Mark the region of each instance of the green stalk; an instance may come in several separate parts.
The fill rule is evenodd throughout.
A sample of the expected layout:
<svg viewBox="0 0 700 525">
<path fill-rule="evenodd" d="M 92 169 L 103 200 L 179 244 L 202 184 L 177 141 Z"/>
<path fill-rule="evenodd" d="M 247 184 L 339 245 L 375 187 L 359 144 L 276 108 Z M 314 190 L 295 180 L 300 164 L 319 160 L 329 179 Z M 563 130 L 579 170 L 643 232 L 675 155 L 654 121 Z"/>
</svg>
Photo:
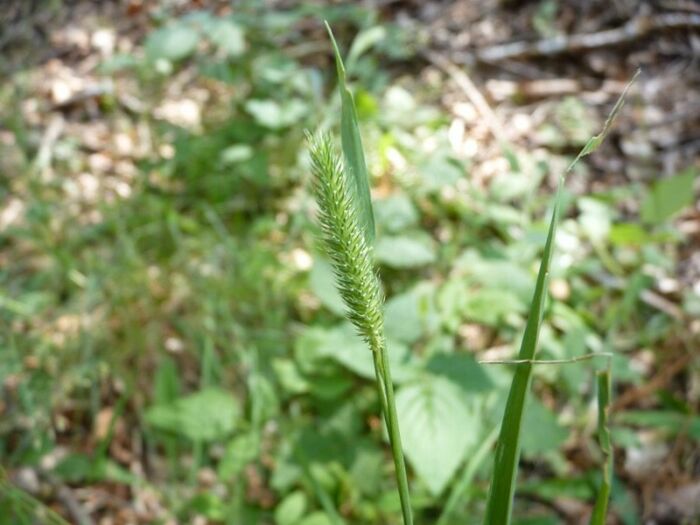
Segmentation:
<svg viewBox="0 0 700 525">
<path fill-rule="evenodd" d="M 389 435 L 391 449 L 396 472 L 396 476 L 402 509 L 403 518 L 405 525 L 412 525 L 413 520 L 410 502 L 410 497 L 405 460 L 403 454 L 399 425 L 394 396 L 394 391 L 385 339 L 382 339 L 378 352 L 374 352 L 375 360 L 375 370 L 380 363 L 380 374 L 383 378 L 386 397 L 386 406 L 384 413 Z"/>
<path fill-rule="evenodd" d="M 326 135 L 314 138 L 309 136 L 312 168 L 315 181 L 314 189 L 319 206 L 319 220 L 324 244 L 331 261 L 339 291 L 345 305 L 347 316 L 368 345 L 373 356 L 378 393 L 391 447 L 402 510 L 404 525 L 413 525 L 406 468 L 402 450 L 399 427 L 384 331 L 383 295 L 372 257 L 372 249 L 358 217 L 357 197 L 339 155 L 335 152 L 330 137 Z"/>
<path fill-rule="evenodd" d="M 484 525 L 510 525 L 511 519 L 514 493 L 520 454 L 522 421 L 528 393 L 532 377 L 532 368 L 534 364 L 541 324 L 543 317 L 548 276 L 557 224 L 564 176 L 559 181 L 547 238 L 526 326 L 517 361 L 519 362 L 514 375 L 505 410 L 495 454 L 493 479 L 491 484 Z M 602 131 L 589 140 L 566 170 L 565 175 L 572 171 L 577 162 L 597 149 L 603 141 L 622 107 L 628 90 L 638 75 L 638 70 L 612 109 L 604 124 Z M 607 496 L 605 500 L 607 506 Z"/>
<path fill-rule="evenodd" d="M 593 512 L 590 521 L 590 525 L 604 525 L 606 520 L 607 510 L 611 490 L 612 480 L 612 474 L 614 467 L 614 459 L 609 426 L 608 421 L 608 417 L 610 408 L 611 388 L 611 382 L 610 369 L 597 372 L 598 394 L 598 435 L 599 445 L 603 456 L 602 481 L 597 496 Z"/>
</svg>

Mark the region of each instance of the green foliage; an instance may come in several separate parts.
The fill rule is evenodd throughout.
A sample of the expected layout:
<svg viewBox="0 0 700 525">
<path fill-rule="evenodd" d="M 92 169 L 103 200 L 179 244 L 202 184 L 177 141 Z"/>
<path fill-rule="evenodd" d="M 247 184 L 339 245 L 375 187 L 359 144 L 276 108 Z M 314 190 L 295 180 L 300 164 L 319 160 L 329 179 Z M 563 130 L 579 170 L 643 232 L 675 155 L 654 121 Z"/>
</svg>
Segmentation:
<svg viewBox="0 0 700 525">
<path fill-rule="evenodd" d="M 401 388 L 396 399 L 404 446 L 409 460 L 412 466 L 434 496 L 440 495 L 462 462 L 468 450 L 476 444 L 477 436 L 476 429 L 480 426 L 481 418 L 479 412 L 468 406 L 464 392 L 448 380 L 437 377 L 427 379 Z"/>
<path fill-rule="evenodd" d="M 665 222 L 686 207 L 694 202 L 693 187 L 696 177 L 696 172 L 693 168 L 689 168 L 683 172 L 674 176 L 659 180 L 651 188 L 641 206 L 641 216 L 644 221 L 651 224 L 657 224 Z"/>
<path fill-rule="evenodd" d="M 160 431 L 176 434 L 195 442 L 218 440 L 227 436 L 233 431 L 240 415 L 240 409 L 236 398 L 226 391 L 215 388 L 209 388 L 199 392 L 177 399 L 170 403 L 157 404 L 149 408 L 144 415 L 146 422 L 154 428 Z"/>
<path fill-rule="evenodd" d="M 13 475 L 39 471 L 41 487 L 33 496 L 3 485 L 0 524 L 46 522 L 40 503 L 65 511 L 44 475 L 82 495 L 107 490 L 118 505 L 141 493 L 154 502 L 154 521 L 317 525 L 401 523 L 402 511 L 389 450 L 381 413 L 393 386 L 409 469 L 403 488 L 410 484 L 416 523 L 472 523 L 482 520 L 495 443 L 513 366 L 478 364 L 513 355 L 525 325 L 547 232 L 549 177 L 572 161 L 563 155 L 584 144 L 597 125 L 596 110 L 572 97 L 555 104 L 553 119 L 535 130 L 541 148 L 528 152 L 516 144 L 502 156 L 485 146 L 473 156 L 461 150 L 456 119 L 437 103 L 442 87 L 405 74 L 424 36 L 395 25 L 357 3 L 301 4 L 280 12 L 243 0 L 230 13 L 155 11 L 156 26 L 129 54 L 117 53 L 89 71 L 118 93 L 99 98 L 85 119 L 82 102 L 61 113 L 68 124 L 50 148 L 50 161 L 37 154 L 47 135 L 43 122 L 22 121 L 36 99 L 44 121 L 45 86 L 34 93 L 26 78 L 45 78 L 41 69 L 13 76 L 0 89 L 0 119 L 6 125 L 0 141 L 0 258 L 0 385 L 0 461 Z M 591 194 L 563 190 L 560 225 L 550 269 L 553 300 L 545 309 L 537 360 L 583 360 L 587 354 L 610 352 L 617 391 L 641 384 L 662 355 L 675 355 L 677 342 L 700 312 L 698 295 L 673 273 L 692 245 L 672 221 L 694 201 L 690 170 L 655 181 L 614 186 L 604 177 Z M 580 447 L 606 465 L 593 442 L 591 363 L 531 368 L 538 386 L 522 417 L 521 445 L 524 458 L 513 519 L 517 522 L 553 522 L 550 506 L 567 497 L 593 509 L 604 477 L 569 460 Z M 382 267 L 381 288 L 372 276 L 361 283 L 384 317 L 386 363 L 344 318 L 346 305 L 334 282 L 333 260 L 319 253 L 303 128 L 318 126 L 338 132 L 350 203 L 356 204 L 354 241 L 364 238 L 366 255 L 352 261 L 359 273 Z M 608 423 L 615 450 L 640 446 L 639 433 L 653 431 L 659 439 L 700 440 L 697 407 L 678 393 L 676 380 L 638 410 L 622 410 Z M 610 486 L 609 513 L 632 525 L 640 515 L 629 479 L 619 476 Z M 334 23 L 340 49 L 349 49 L 340 80 L 327 65 L 334 59 L 322 29 L 307 26 L 321 15 Z M 164 119 L 155 108 L 184 99 L 197 102 L 201 123 L 191 126 Z M 376 242 L 368 242 L 356 182 L 375 187 Z M 537 31 L 550 32 L 553 2 L 543 2 L 534 22 Z M 106 190 L 93 202 L 77 183 L 86 172 Z M 648 298 L 657 296 L 683 310 L 682 322 Z M 127 136 L 135 143 L 136 153 L 113 149 Z M 375 388 L 376 372 L 390 369 L 393 379 Z M 101 143 L 92 126 L 120 133 Z M 498 166 L 497 175 L 483 177 L 483 160 Z M 367 313 L 356 319 L 365 328 L 378 320 Z M 95 170 L 101 158 L 112 162 L 105 173 Z M 659 288 L 676 280 L 681 290 Z"/>
</svg>

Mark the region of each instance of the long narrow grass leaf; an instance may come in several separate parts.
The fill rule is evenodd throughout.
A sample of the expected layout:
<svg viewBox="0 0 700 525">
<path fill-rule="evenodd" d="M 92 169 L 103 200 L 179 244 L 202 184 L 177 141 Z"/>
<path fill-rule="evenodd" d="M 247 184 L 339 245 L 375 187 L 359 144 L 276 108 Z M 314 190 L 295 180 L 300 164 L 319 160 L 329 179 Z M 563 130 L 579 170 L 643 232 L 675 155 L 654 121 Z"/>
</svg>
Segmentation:
<svg viewBox="0 0 700 525">
<path fill-rule="evenodd" d="M 533 361 L 535 357 L 543 314 L 549 271 L 557 225 L 564 177 L 562 176 L 559 181 L 547 237 L 533 297 L 528 315 L 528 319 L 517 360 L 522 363 L 516 368 L 505 409 L 495 455 L 493 479 L 491 484 L 484 523 L 488 525 L 507 525 L 511 523 L 512 508 L 520 454 L 522 422 L 527 395 L 531 381 Z M 625 89 L 613 108 L 604 125 L 603 130 L 586 144 L 565 172 L 570 172 L 579 160 L 593 151 L 598 147 L 609 131 L 624 102 L 624 98 L 631 84 L 637 76 L 638 71 Z"/>
<path fill-rule="evenodd" d="M 590 521 L 590 525 L 605 525 L 608 505 L 612 483 L 612 476 L 614 465 L 613 447 L 612 447 L 610 431 L 608 423 L 611 399 L 611 379 L 610 370 L 597 371 L 598 397 L 598 435 L 599 445 L 603 456 L 602 479 L 597 495 L 595 504 Z"/>
<path fill-rule="evenodd" d="M 510 523 L 521 442 L 520 435 L 526 397 L 531 380 L 532 364 L 536 350 L 544 307 L 546 288 L 558 216 L 563 179 L 560 179 L 543 256 L 529 313 L 528 320 L 518 356 L 524 363 L 516 368 L 505 410 L 495 456 L 495 466 L 489 496 L 485 521 L 486 525 L 506 525 Z"/>
<path fill-rule="evenodd" d="M 329 24 L 325 22 L 326 27 L 333 46 L 336 64 L 338 86 L 341 102 L 341 142 L 346 168 L 349 172 L 353 181 L 360 222 L 363 228 L 368 245 L 373 243 L 375 235 L 375 223 L 371 200 L 369 182 L 369 176 L 364 154 L 353 96 L 347 86 L 345 69 L 339 49 Z"/>
</svg>

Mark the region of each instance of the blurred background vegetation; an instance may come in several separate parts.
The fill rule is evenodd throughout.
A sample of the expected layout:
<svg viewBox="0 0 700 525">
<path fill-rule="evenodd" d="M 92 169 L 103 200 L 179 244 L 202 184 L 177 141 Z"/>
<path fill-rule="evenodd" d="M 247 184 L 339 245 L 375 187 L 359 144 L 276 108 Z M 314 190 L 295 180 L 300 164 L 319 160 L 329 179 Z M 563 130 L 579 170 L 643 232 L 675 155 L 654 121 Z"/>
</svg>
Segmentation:
<svg viewBox="0 0 700 525">
<path fill-rule="evenodd" d="M 386 323 L 418 523 L 480 523 L 492 461 L 490 452 L 513 368 L 477 362 L 512 358 L 519 344 L 546 231 L 554 184 L 575 153 L 598 129 L 636 67 L 644 68 L 607 142 L 572 173 L 567 182 L 539 357 L 562 360 L 598 351 L 613 352 L 614 401 L 611 426 L 617 453 L 610 524 L 700 522 L 700 374 L 696 352 L 700 331 L 700 218 L 697 177 L 700 128 L 699 7 L 694 1 L 453 0 L 293 1 L 107 0 L 8 1 L 0 18 L 0 462 L 3 466 L 0 524 L 48 523 L 47 506 L 74 524 L 243 524 L 318 525 L 399 523 L 400 513 L 372 379 L 371 358 L 344 319 L 327 262 L 318 250 L 304 129 L 337 129 L 339 108 L 332 57 L 322 21 L 329 20 L 343 49 L 368 155 L 378 227 L 376 253 L 387 295 Z M 519 524 L 580 523 L 590 512 L 599 478 L 594 371 L 606 364 L 593 362 L 537 367 L 527 416 L 515 516 Z"/>
</svg>

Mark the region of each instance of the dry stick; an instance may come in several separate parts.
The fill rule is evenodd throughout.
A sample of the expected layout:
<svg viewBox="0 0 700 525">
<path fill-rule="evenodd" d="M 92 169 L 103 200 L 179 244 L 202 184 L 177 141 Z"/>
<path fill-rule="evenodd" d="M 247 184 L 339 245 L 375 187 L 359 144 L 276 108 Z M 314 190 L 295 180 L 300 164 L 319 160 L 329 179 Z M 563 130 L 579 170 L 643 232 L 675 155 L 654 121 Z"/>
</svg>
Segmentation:
<svg viewBox="0 0 700 525">
<path fill-rule="evenodd" d="M 686 352 L 644 384 L 638 387 L 628 390 L 615 401 L 612 406 L 612 411 L 615 412 L 622 410 L 639 399 L 647 396 L 670 382 L 672 378 L 685 369 L 692 359 L 692 354 Z"/>
<path fill-rule="evenodd" d="M 514 59 L 530 57 L 544 57 L 580 51 L 587 51 L 632 42 L 657 31 L 687 28 L 700 28 L 700 14 L 691 14 L 671 13 L 651 16 L 640 16 L 633 19 L 623 26 L 618 28 L 593 33 L 556 36 L 532 42 L 522 41 L 488 47 L 475 51 L 471 56 L 477 61 L 491 63 Z"/>
<path fill-rule="evenodd" d="M 489 129 L 493 135 L 500 144 L 507 144 L 508 142 L 503 126 L 499 118 L 490 106 L 485 98 L 476 86 L 465 72 L 445 57 L 435 52 L 428 51 L 422 54 L 427 60 L 447 74 L 457 85 L 464 93 L 485 121 Z"/>
</svg>

